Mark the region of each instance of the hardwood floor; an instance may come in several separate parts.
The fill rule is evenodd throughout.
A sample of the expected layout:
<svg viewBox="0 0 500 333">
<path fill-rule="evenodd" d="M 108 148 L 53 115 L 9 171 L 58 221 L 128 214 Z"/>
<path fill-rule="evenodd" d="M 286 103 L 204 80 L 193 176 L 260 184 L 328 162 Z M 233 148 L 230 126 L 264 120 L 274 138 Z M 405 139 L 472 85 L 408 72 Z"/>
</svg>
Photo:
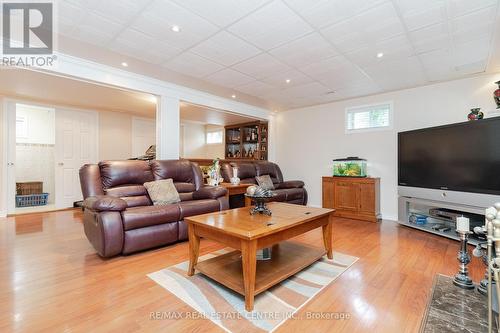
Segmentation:
<svg viewBox="0 0 500 333">
<path fill-rule="evenodd" d="M 184 242 L 152 251 L 104 260 L 97 256 L 84 236 L 80 210 L 71 210 L 51 213 L 41 213 L 0 219 L 0 332 L 126 332 L 147 331 L 190 332 L 223 332 L 220 328 L 207 319 L 151 319 L 151 312 L 191 312 L 191 308 L 148 278 L 147 274 L 188 259 L 188 243 Z M 301 320 L 290 319 L 276 332 L 417 332 L 428 298 L 434 275 L 438 273 L 453 275 L 457 269 L 456 254 L 458 250 L 457 242 L 404 227 L 388 221 L 377 224 L 338 218 L 333 226 L 334 250 L 361 258 L 356 263 L 298 312 L 300 317 L 312 312 L 345 312 L 351 314 L 348 320 L 305 319 Z M 321 228 L 296 239 L 309 244 L 323 244 Z M 482 264 L 475 257 L 469 267 L 474 281 L 480 280 L 484 272 Z M 200 246 L 201 255 L 221 248 L 216 244 L 202 239 Z"/>
</svg>

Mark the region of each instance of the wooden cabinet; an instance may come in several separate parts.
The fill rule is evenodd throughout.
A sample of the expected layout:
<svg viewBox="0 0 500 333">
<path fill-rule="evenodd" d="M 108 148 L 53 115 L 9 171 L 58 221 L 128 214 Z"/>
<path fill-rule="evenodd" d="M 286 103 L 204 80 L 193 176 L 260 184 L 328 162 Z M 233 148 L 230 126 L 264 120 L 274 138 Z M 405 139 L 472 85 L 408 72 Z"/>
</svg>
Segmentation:
<svg viewBox="0 0 500 333">
<path fill-rule="evenodd" d="M 262 160 L 268 160 L 268 123 L 266 122 L 257 121 L 248 123 L 225 126 L 225 159 L 239 159 Z"/>
<path fill-rule="evenodd" d="M 336 210 L 334 215 L 337 216 L 362 220 L 376 222 L 380 219 L 380 207 L 379 198 L 380 178 L 358 178 L 336 177 L 323 177 L 322 184 L 323 208 L 332 208 Z"/>
</svg>

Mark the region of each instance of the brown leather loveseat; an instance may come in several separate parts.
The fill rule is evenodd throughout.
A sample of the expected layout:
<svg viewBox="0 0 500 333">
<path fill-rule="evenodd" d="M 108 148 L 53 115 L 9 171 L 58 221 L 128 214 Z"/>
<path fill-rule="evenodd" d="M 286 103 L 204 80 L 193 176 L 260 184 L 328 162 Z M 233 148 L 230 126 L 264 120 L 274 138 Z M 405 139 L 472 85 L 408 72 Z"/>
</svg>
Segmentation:
<svg viewBox="0 0 500 333">
<path fill-rule="evenodd" d="M 84 165 L 80 170 L 80 179 L 84 202 L 84 226 L 85 234 L 100 256 L 105 257 L 131 253 L 176 242 L 187 239 L 187 227 L 183 219 L 190 216 L 228 209 L 228 203 L 225 189 L 221 187 L 204 186 L 201 171 L 197 164 L 186 160 L 155 160 L 153 161 L 105 161 L 95 165 Z M 149 181 L 172 178 L 182 202 L 166 205 L 153 205 L 143 184 Z"/>
<path fill-rule="evenodd" d="M 269 175 L 275 188 L 273 191 L 276 196 L 273 201 L 285 202 L 293 204 L 306 205 L 308 200 L 308 195 L 303 182 L 298 180 L 290 181 L 284 181 L 281 170 L 277 164 L 266 161 L 257 161 L 253 162 L 247 161 L 237 161 L 239 162 L 224 163 L 221 168 L 222 176 L 228 182 L 233 176 L 233 167 L 237 167 L 238 171 L 238 175 L 241 183 L 246 183 L 257 184 L 255 177 L 265 175 Z"/>
</svg>

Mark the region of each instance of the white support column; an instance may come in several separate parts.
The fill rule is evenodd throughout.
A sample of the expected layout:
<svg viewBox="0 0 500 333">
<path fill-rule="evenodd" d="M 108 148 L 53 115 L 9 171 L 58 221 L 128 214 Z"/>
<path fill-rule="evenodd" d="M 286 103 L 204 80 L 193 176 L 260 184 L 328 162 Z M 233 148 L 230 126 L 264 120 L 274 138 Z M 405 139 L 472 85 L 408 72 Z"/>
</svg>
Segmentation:
<svg viewBox="0 0 500 333">
<path fill-rule="evenodd" d="M 180 102 L 179 98 L 162 95 L 158 100 L 156 119 L 156 149 L 157 159 L 179 159 L 180 132 Z"/>
<path fill-rule="evenodd" d="M 278 138 L 277 132 L 278 128 L 277 123 L 277 115 L 273 114 L 271 114 L 268 119 L 268 160 L 272 162 L 276 162 L 276 156 L 277 136 Z"/>
</svg>

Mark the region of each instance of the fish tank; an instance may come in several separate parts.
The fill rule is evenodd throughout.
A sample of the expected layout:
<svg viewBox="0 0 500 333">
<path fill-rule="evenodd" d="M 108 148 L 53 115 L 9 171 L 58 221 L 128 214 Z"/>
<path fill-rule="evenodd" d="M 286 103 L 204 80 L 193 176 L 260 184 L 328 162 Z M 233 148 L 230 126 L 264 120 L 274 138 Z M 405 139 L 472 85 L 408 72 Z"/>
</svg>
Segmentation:
<svg viewBox="0 0 500 333">
<path fill-rule="evenodd" d="M 348 158 L 336 159 L 333 160 L 333 175 L 341 177 L 367 177 L 366 168 L 366 160 L 358 157 L 346 157 Z"/>
</svg>

